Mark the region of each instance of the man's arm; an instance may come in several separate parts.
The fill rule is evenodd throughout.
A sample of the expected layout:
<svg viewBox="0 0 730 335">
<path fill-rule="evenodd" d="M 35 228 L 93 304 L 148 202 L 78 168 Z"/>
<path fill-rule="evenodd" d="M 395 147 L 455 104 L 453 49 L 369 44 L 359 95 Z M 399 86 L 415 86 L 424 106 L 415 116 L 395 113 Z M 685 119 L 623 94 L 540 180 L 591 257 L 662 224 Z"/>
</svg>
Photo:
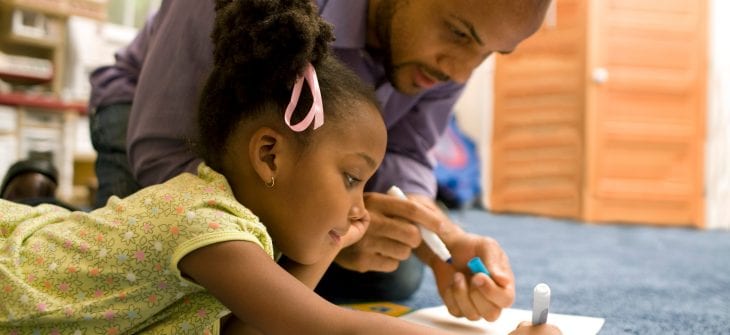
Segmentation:
<svg viewBox="0 0 730 335">
<path fill-rule="evenodd" d="M 210 37 L 215 15 L 213 1 L 182 0 L 164 2 L 157 15 L 157 27 L 147 52 L 137 87 L 129 122 L 127 136 L 127 150 L 131 168 L 137 180 L 144 186 L 159 183 L 186 171 L 194 173 L 200 160 L 189 145 L 197 140 L 197 110 L 199 95 L 208 73 L 212 67 L 212 43 Z"/>
</svg>

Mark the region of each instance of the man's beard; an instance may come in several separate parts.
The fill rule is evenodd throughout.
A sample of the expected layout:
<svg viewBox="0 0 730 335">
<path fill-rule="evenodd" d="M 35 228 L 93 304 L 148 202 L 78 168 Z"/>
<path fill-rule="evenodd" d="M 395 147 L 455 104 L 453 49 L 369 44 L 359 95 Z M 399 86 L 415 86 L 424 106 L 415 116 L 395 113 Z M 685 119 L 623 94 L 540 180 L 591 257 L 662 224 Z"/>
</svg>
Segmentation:
<svg viewBox="0 0 730 335">
<path fill-rule="evenodd" d="M 386 79 L 397 89 L 400 89 L 396 85 L 396 73 L 399 67 L 394 64 L 392 47 L 393 43 L 392 38 L 392 33 L 393 17 L 397 9 L 397 6 L 403 1 L 393 0 L 382 0 L 377 9 L 376 10 L 376 33 L 381 45 L 380 53 L 383 58 L 382 62 L 384 67 Z"/>
<path fill-rule="evenodd" d="M 417 61 L 405 61 L 396 65 L 393 54 L 393 47 L 394 43 L 393 38 L 393 19 L 396 12 L 410 0 L 382 0 L 376 11 L 376 34 L 381 48 L 375 52 L 382 58 L 386 78 L 397 91 L 410 95 L 418 92 L 405 93 L 409 90 L 402 85 L 408 85 L 408 83 L 397 82 L 397 75 L 400 70 L 409 65 L 416 67 L 421 71 L 426 73 L 431 77 L 442 82 L 450 80 L 449 76 L 438 70 Z"/>
</svg>

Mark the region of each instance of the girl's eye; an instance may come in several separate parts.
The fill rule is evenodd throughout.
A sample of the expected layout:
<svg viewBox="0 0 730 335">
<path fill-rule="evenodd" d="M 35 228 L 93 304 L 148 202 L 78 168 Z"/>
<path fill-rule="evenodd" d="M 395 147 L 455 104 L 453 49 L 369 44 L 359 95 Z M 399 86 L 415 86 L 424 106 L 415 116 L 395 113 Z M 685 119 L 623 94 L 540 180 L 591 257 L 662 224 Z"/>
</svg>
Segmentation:
<svg viewBox="0 0 730 335">
<path fill-rule="evenodd" d="M 349 174 L 346 173 L 344 174 L 345 178 L 345 182 L 347 187 L 349 188 L 357 186 L 361 181 L 360 179 L 354 177 Z"/>
</svg>

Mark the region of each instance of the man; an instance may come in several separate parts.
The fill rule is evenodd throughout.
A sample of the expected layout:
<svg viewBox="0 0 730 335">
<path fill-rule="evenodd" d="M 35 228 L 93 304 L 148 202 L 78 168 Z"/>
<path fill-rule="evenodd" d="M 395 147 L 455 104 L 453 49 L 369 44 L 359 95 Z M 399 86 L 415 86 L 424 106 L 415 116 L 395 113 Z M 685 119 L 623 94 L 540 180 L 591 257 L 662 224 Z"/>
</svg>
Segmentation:
<svg viewBox="0 0 730 335">
<path fill-rule="evenodd" d="M 539 28 L 550 0 L 318 0 L 320 14 L 335 26 L 334 53 L 364 80 L 374 86 L 382 106 L 389 137 L 385 161 L 369 184 L 365 200 L 372 221 L 366 237 L 340 254 L 318 288 L 318 292 L 334 300 L 361 299 L 399 300 L 407 297 L 416 290 L 421 281 L 422 267 L 411 255 L 412 251 L 433 270 L 440 294 L 452 315 L 493 320 L 514 301 L 514 278 L 507 258 L 500 246 L 492 239 L 463 232 L 437 209 L 434 202 L 436 187 L 431 150 L 446 127 L 451 110 L 472 70 L 493 52 L 508 53 Z M 182 172 L 194 172 L 200 160 L 189 147 L 196 142 L 195 119 L 198 93 L 212 63 L 210 35 L 214 14 L 212 1 L 177 0 L 163 2 L 159 12 L 127 49 L 117 54 L 117 65 L 96 71 L 92 76 L 94 94 L 125 80 L 125 98 L 107 90 L 107 97 L 91 98 L 97 119 L 103 119 L 109 108 L 134 99 L 127 135 L 129 161 L 136 180 L 143 185 L 160 183 Z M 424 245 L 415 222 L 439 233 L 455 260 L 451 265 L 440 260 Z M 465 264 L 473 256 L 482 256 L 492 276 L 469 276 Z M 399 185 L 409 196 L 409 201 L 382 194 L 392 185 Z M 119 68 L 130 69 L 130 64 L 141 67 L 138 84 L 135 76 L 121 75 Z M 100 172 L 99 179 L 108 178 Z"/>
</svg>

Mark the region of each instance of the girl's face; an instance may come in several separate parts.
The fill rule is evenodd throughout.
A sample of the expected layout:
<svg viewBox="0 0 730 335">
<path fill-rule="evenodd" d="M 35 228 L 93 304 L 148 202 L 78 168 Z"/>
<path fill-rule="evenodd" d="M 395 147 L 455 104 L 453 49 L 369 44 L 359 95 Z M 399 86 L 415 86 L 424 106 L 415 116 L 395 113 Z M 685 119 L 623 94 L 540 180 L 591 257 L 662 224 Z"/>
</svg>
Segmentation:
<svg viewBox="0 0 730 335">
<path fill-rule="evenodd" d="M 357 103 L 351 107 L 361 109 L 354 115 L 335 121 L 325 120 L 324 125 L 315 131 L 306 147 L 292 143 L 291 137 L 270 166 L 274 166 L 275 185 L 269 189 L 262 185 L 267 177 L 260 172 L 255 189 L 259 194 L 248 193 L 251 200 L 258 208 L 249 207 L 258 216 L 271 234 L 275 247 L 290 259 L 301 264 L 311 264 L 342 248 L 342 238 L 349 230 L 353 222 L 368 219 L 363 199 L 364 185 L 374 173 L 384 157 L 386 142 L 386 130 L 378 110 L 369 104 Z M 249 206 L 248 202 L 242 201 L 244 205 Z"/>
</svg>

